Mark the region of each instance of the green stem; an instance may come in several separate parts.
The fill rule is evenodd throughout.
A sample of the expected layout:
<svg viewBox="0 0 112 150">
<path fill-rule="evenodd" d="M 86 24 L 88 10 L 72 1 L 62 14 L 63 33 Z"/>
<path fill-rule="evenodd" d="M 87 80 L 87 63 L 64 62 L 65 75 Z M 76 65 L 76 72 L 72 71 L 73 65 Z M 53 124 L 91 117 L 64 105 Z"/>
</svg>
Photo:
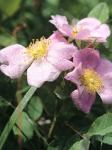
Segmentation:
<svg viewBox="0 0 112 150">
<path fill-rule="evenodd" d="M 34 128 L 35 132 L 38 137 L 43 140 L 45 145 L 48 146 L 49 144 L 47 142 L 46 138 L 43 137 L 37 129 L 36 125 L 35 123 Z"/>
<path fill-rule="evenodd" d="M 12 130 L 13 126 L 16 122 L 20 113 L 21 113 L 29 101 L 32 96 L 36 90 L 38 88 L 34 87 L 31 87 L 29 90 L 20 102 L 13 113 L 5 127 L 0 137 L 0 150 L 2 150 L 2 148 L 4 144 L 7 139 L 8 135 L 9 135 L 11 130 Z"/>
<path fill-rule="evenodd" d="M 56 117 L 55 114 L 50 128 L 48 134 L 48 138 L 50 138 L 52 134 L 53 130 L 55 126 L 56 121 Z"/>
<path fill-rule="evenodd" d="M 49 144 L 47 142 L 46 138 L 44 138 L 38 130 L 37 128 L 37 124 L 30 118 L 30 115 L 28 121 L 33 125 L 34 129 L 35 132 L 38 137 L 43 140 L 44 144 L 48 146 Z"/>
</svg>

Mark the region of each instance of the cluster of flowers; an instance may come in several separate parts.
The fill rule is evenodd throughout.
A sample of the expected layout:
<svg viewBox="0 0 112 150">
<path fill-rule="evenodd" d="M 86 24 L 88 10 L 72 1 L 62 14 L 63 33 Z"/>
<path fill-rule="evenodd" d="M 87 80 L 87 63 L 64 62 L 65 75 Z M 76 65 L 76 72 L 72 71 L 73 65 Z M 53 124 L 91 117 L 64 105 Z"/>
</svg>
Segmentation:
<svg viewBox="0 0 112 150">
<path fill-rule="evenodd" d="M 103 24 L 98 20 L 94 18 L 85 18 L 76 23 L 69 25 L 66 17 L 64 16 L 57 15 L 51 17 L 53 18 L 49 21 L 58 29 L 47 39 L 43 37 L 39 40 L 33 40 L 31 44 L 27 47 L 17 44 L 12 45 L 5 48 L 0 51 L 0 70 L 6 75 L 13 79 L 18 78 L 27 70 L 27 80 L 29 85 L 33 86 L 38 87 L 42 86 L 44 82 L 49 81 L 53 81 L 58 78 L 61 72 L 67 70 L 71 71 L 66 74 L 65 79 L 70 81 L 74 83 L 76 88 L 71 94 L 72 99 L 78 108 L 87 113 L 90 111 L 91 107 L 95 100 L 96 93 L 98 93 L 104 103 L 112 103 L 112 63 L 108 60 L 101 57 L 99 51 L 94 49 L 95 43 L 100 43 L 105 42 L 110 34 L 110 30 L 107 24 Z M 84 41 L 85 45 L 81 49 L 81 45 Z"/>
</svg>

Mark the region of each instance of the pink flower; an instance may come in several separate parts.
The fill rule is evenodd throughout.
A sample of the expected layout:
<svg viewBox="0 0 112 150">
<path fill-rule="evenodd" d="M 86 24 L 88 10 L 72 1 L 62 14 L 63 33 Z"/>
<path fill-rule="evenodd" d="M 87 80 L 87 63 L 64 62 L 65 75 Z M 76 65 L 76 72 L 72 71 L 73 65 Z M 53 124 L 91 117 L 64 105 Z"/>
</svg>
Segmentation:
<svg viewBox="0 0 112 150">
<path fill-rule="evenodd" d="M 74 59 L 74 65 L 76 66 L 74 70 L 66 75 L 65 79 L 69 80 L 77 85 L 77 89 L 71 93 L 71 96 L 75 104 L 83 111 L 87 113 L 90 111 L 91 107 L 95 100 L 96 94 L 97 93 L 98 93 L 104 103 L 112 103 L 112 63 L 106 59 L 102 58 L 100 58 L 99 52 L 93 49 L 91 49 L 87 48 L 89 49 L 84 49 L 80 51 L 75 54 Z"/>
<path fill-rule="evenodd" d="M 28 84 L 32 86 L 39 87 L 46 81 L 52 81 L 56 79 L 60 74 L 63 71 L 69 69 L 73 67 L 73 63 L 70 61 L 68 60 L 72 58 L 73 54 L 76 50 L 76 46 L 75 48 L 72 44 L 68 44 L 66 41 L 59 32 L 54 32 L 48 39 L 42 38 L 39 40 L 34 41 L 26 48 L 21 45 L 17 44 L 10 46 L 9 46 L 5 48 L 0 51 L 0 64 L 1 62 L 0 70 L 6 75 L 13 79 L 21 77 L 21 76 L 27 68 L 27 76 Z"/>
<path fill-rule="evenodd" d="M 53 24 L 54 24 L 57 29 L 65 36 L 67 36 L 74 39 L 78 40 L 91 41 L 102 42 L 106 42 L 106 40 L 109 36 L 110 34 L 110 30 L 108 26 L 109 25 L 103 24 L 101 24 L 101 23 L 98 19 L 94 18 L 85 18 L 81 20 L 75 24 L 71 25 L 69 25 L 66 17 L 64 16 L 57 15 L 55 16 L 51 16 L 52 19 L 49 21 Z"/>
</svg>

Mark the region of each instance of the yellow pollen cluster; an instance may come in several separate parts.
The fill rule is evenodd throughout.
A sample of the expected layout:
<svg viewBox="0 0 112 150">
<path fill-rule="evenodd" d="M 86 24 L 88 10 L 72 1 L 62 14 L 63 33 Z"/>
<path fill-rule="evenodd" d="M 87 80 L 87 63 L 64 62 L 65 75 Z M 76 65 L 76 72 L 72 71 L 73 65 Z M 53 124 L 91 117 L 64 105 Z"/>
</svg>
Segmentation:
<svg viewBox="0 0 112 150">
<path fill-rule="evenodd" d="M 98 73 L 91 69 L 85 69 L 83 73 L 83 74 L 80 79 L 82 84 L 83 85 L 84 85 L 87 91 L 91 93 L 95 93 L 97 91 L 101 90 L 101 89 L 103 85 L 102 86 L 102 81 L 100 75 Z"/>
<path fill-rule="evenodd" d="M 74 25 L 72 33 L 73 37 L 75 37 L 78 33 L 80 30 L 75 26 Z"/>
<path fill-rule="evenodd" d="M 27 48 L 27 53 L 32 57 L 35 59 L 38 59 L 43 57 L 47 55 L 48 49 L 50 42 L 50 40 L 46 39 L 43 37 L 39 40 L 38 39 L 36 40 L 32 40 L 32 41 L 28 47 Z"/>
</svg>

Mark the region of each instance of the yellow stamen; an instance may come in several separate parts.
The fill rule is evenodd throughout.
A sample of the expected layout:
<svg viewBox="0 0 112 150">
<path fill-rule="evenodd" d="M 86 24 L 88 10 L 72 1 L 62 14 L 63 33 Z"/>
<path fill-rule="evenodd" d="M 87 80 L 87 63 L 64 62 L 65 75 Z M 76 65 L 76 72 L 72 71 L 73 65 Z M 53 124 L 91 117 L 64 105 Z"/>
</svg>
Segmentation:
<svg viewBox="0 0 112 150">
<path fill-rule="evenodd" d="M 78 33 L 80 30 L 75 26 L 74 25 L 72 33 L 73 37 L 75 37 Z"/>
<path fill-rule="evenodd" d="M 83 73 L 83 74 L 80 79 L 82 84 L 83 84 L 88 92 L 93 93 L 97 92 L 97 91 L 101 90 L 101 89 L 103 85 L 102 86 L 102 81 L 100 75 L 95 71 L 91 69 L 85 69 Z"/>
<path fill-rule="evenodd" d="M 32 40 L 32 41 L 28 47 L 27 48 L 27 53 L 32 57 L 35 59 L 38 59 L 43 57 L 47 55 L 48 49 L 50 42 L 50 40 L 46 39 L 43 37 L 39 40 L 38 39 L 36 40 Z"/>
</svg>

